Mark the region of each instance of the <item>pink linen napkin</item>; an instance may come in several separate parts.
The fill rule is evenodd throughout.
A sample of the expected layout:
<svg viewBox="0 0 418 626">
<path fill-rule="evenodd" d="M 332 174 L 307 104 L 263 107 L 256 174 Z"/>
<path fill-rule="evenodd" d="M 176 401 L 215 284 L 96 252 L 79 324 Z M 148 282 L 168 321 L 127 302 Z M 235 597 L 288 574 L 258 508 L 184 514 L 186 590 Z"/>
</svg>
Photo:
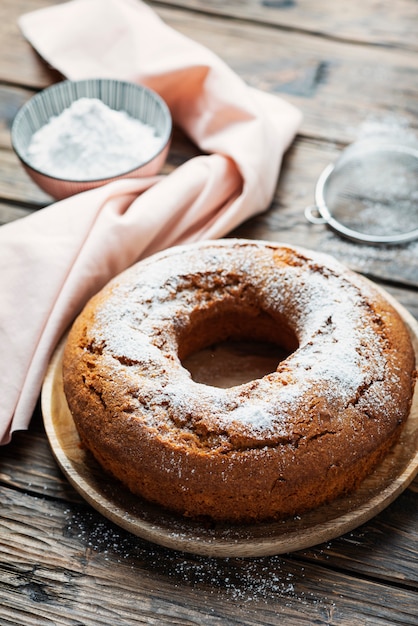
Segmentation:
<svg viewBox="0 0 418 626">
<path fill-rule="evenodd" d="M 138 0 L 74 0 L 25 15 L 19 21 L 23 34 L 49 63 L 70 79 L 109 77 L 143 83 L 158 92 L 169 105 L 175 124 L 182 128 L 205 154 L 190 160 L 168 175 L 136 180 L 123 180 L 65 199 L 22 219 L 0 228 L 0 384 L 2 391 L 0 410 L 0 444 L 8 443 L 14 431 L 27 428 L 38 397 L 47 366 L 58 340 L 88 299 L 113 276 L 144 256 L 176 244 L 221 237 L 251 216 L 266 209 L 272 200 L 283 154 L 293 139 L 301 120 L 300 112 L 279 98 L 250 88 L 213 53 L 170 28 L 147 6 Z"/>
</svg>

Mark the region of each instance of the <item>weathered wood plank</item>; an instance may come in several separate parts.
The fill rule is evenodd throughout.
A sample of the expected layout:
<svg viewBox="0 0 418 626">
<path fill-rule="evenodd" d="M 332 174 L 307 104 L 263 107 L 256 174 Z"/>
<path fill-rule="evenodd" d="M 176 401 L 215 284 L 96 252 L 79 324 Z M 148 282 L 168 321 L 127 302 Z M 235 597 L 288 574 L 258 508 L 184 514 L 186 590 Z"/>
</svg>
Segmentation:
<svg viewBox="0 0 418 626">
<path fill-rule="evenodd" d="M 28 208 L 21 206 L 16 206 L 13 204 L 9 204 L 0 201 L 0 225 L 3 225 L 21 218 L 31 214 L 35 210 L 32 208 Z"/>
<path fill-rule="evenodd" d="M 323 563 L 327 567 L 342 569 L 349 573 L 358 572 L 375 579 L 395 581 L 399 584 L 418 585 L 416 566 L 418 539 L 418 513 L 416 488 L 418 484 L 418 477 L 411 487 L 383 512 L 356 530 L 341 537 L 303 552 L 295 554 L 296 558 L 301 558 Z M 34 496 L 58 499 L 65 503 L 83 503 L 82 499 L 68 483 L 56 464 L 44 434 L 40 414 L 37 412 L 28 432 L 16 434 L 11 444 L 3 448 L 0 460 L 0 485 Z M 91 514 L 93 510 L 87 507 Z"/>
<path fill-rule="evenodd" d="M 183 13 L 160 9 L 159 14 L 173 27 L 210 48 L 229 64 L 239 75 L 251 85 L 283 96 L 301 108 L 305 118 L 300 133 L 312 137 L 320 137 L 339 142 L 351 142 L 378 123 L 380 131 L 409 128 L 414 133 L 417 129 L 417 86 L 413 79 L 416 68 L 416 56 L 413 52 L 342 43 L 300 33 L 288 33 L 251 24 L 237 24 L 219 19 L 209 19 L 199 16 L 191 16 L 185 21 Z M 396 90 L 388 89 L 389 84 L 396 84 Z M 247 46 L 241 45 L 244 39 Z"/>
<path fill-rule="evenodd" d="M 338 138 L 338 145 L 325 141 L 300 140 L 291 153 L 294 157 L 286 159 L 284 173 L 279 182 L 278 193 L 270 211 L 246 224 L 239 233 L 251 232 L 253 237 L 276 238 L 300 245 L 309 240 L 310 247 L 326 250 L 344 261 L 348 259 L 354 269 L 388 280 L 397 280 L 414 285 L 418 284 L 417 253 L 416 244 L 385 249 L 376 254 L 376 249 L 347 242 L 324 227 L 307 224 L 303 214 L 304 207 L 312 203 L 316 181 L 324 166 L 337 157 L 343 144 L 370 131 L 412 133 L 416 131 L 416 113 L 418 98 L 410 77 L 415 67 L 415 57 L 409 52 L 381 50 L 326 41 L 300 34 L 295 48 L 294 34 L 282 33 L 249 24 L 239 25 L 215 18 L 214 22 L 194 14 L 185 21 L 183 12 L 160 8 L 159 13 L 175 27 L 214 49 L 250 83 L 279 94 L 287 91 L 286 97 L 302 108 L 305 118 L 301 131 L 305 137 Z M 3 175 L 0 184 L 0 197 L 43 205 L 49 200 L 30 180 L 20 167 L 15 156 L 5 151 L 0 154 Z M 167 170 L 191 155 L 182 154 L 182 146 L 173 150 Z M 3 127 L 10 123 L 10 112 L 24 94 L 12 92 Z M 20 43 L 24 56 L 32 53 L 23 39 Z M 397 90 L 387 90 L 387 83 L 397 84 Z M 242 41 L 243 35 L 249 44 L 243 53 Z M 289 61 L 290 35 L 294 52 Z M 389 114 L 395 106 L 396 114 Z"/>
<path fill-rule="evenodd" d="M 15 435 L 12 442 L 1 450 L 0 465 L 0 483 L 12 488 L 29 493 L 70 502 L 83 502 L 82 498 L 74 490 L 63 475 L 54 460 L 45 434 L 41 431 L 36 432 L 32 427 L 29 432 L 23 432 Z"/>
<path fill-rule="evenodd" d="M 308 558 L 314 562 L 328 562 L 331 566 L 351 573 L 355 572 L 384 581 L 403 582 L 410 586 L 418 588 L 418 575 L 416 568 L 418 557 L 418 495 L 416 491 L 418 484 L 418 478 L 411 489 L 407 489 L 391 506 L 368 523 L 355 530 L 333 541 L 302 553 L 304 559 Z M 388 552 L 395 557 L 396 563 L 395 568 L 388 565 Z"/>
<path fill-rule="evenodd" d="M 0 198 L 3 200 L 12 200 L 15 205 L 17 201 L 23 204 L 32 203 L 35 207 L 44 206 L 52 202 L 52 198 L 38 187 L 32 180 L 21 165 L 18 158 L 13 151 L 5 149 L 0 149 Z"/>
<path fill-rule="evenodd" d="M 150 4 L 159 12 L 169 5 L 174 8 L 200 12 L 206 15 L 230 17 L 286 30 L 303 31 L 327 38 L 345 40 L 362 43 L 369 43 L 380 46 L 408 48 L 416 50 L 418 46 L 415 27 L 418 17 L 418 9 L 415 3 L 408 0 L 399 0 L 396 4 L 387 0 L 377 4 L 371 0 L 355 0 L 343 8 L 337 3 L 321 0 L 313 4 L 308 0 L 243 0 L 239 2 L 232 0 L 213 0 L 209 3 L 204 0 L 167 0 L 160 2 L 151 0 Z M 5 18 L 9 19 L 10 15 L 17 16 L 35 9 L 52 4 L 57 4 L 65 0 L 3 0 L 1 4 L 0 24 L 5 24 Z M 2 28 L 1 34 L 14 37 L 16 33 L 16 26 Z M 25 68 L 25 74 L 30 80 L 36 75 L 37 67 Z M 12 49 L 8 57 L 14 61 L 19 60 Z M 30 69 L 34 70 L 31 77 Z"/>
<path fill-rule="evenodd" d="M 241 24 L 215 17 L 211 19 L 198 14 L 185 15 L 183 11 L 158 7 L 158 12 L 166 22 L 181 32 L 213 50 L 250 84 L 273 93 L 281 94 L 301 108 L 304 114 L 302 134 L 346 143 L 352 141 L 373 123 L 380 122 L 382 129 L 393 129 L 394 125 L 417 132 L 418 88 L 413 78 L 416 67 L 415 54 L 409 51 L 357 45 L 322 39 L 316 36 L 279 30 L 251 24 Z M 57 79 L 57 75 L 49 71 L 14 27 L 6 31 L 8 48 L 13 48 L 13 58 L 0 58 L 0 80 L 11 81 L 10 73 L 19 72 L 20 82 L 30 87 L 43 87 Z M 31 4 L 29 0 L 21 0 L 17 5 L 9 8 L 8 20 L 18 16 L 23 8 Z M 389 84 L 396 84 L 396 90 L 388 89 Z M 29 72 L 30 80 L 25 79 Z"/>
<path fill-rule="evenodd" d="M 35 614 L 42 624 L 50 622 L 59 625 L 80 623 L 84 625 L 113 623 L 118 615 L 118 624 L 132 624 L 132 615 L 137 616 L 135 623 L 158 624 L 246 625 L 287 623 L 344 624 L 408 625 L 416 624 L 417 612 L 413 591 L 355 578 L 319 565 L 286 558 L 270 557 L 255 559 L 215 559 L 191 556 L 153 546 L 117 528 L 87 508 L 20 494 L 0 487 L 2 510 L 0 525 L 0 615 L 21 625 L 32 624 Z"/>
<path fill-rule="evenodd" d="M 381 46 L 396 46 L 417 49 L 416 25 L 418 18 L 418 8 L 416 3 L 406 0 L 401 0 L 395 3 L 387 1 L 377 3 L 370 0 L 355 0 L 342 7 L 341 3 L 322 0 L 313 3 L 309 0 L 243 0 L 239 2 L 218 0 L 165 0 L 164 4 L 190 9 L 213 15 L 221 15 L 289 29 L 309 31 L 315 34 L 331 38 L 345 39 L 355 42 L 366 42 Z M 155 2 L 157 6 L 163 3 Z"/>
<path fill-rule="evenodd" d="M 41 0 L 3 0 L 0 4 L 0 37 L 2 53 L 0 57 L 0 80 L 13 85 L 41 88 L 46 86 L 59 79 L 59 74 L 40 61 L 39 56 L 22 37 L 17 22 L 19 15 L 53 4 L 59 4 L 59 0 L 55 1 Z"/>
<path fill-rule="evenodd" d="M 31 91 L 23 89 L 0 85 L 0 148 L 11 148 L 11 143 L 10 132 L 15 115 L 19 109 L 33 94 Z"/>
</svg>

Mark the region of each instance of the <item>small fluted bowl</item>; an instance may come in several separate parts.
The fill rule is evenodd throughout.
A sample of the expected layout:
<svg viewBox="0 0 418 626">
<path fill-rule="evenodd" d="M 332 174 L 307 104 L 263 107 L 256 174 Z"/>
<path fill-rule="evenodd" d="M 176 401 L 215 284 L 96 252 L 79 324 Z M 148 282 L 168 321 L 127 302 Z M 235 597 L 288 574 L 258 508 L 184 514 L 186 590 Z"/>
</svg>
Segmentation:
<svg viewBox="0 0 418 626">
<path fill-rule="evenodd" d="M 109 79 L 87 79 L 89 80 L 73 81 L 67 80 L 52 86 L 35 95 L 19 110 L 13 122 L 11 133 L 12 146 L 25 169 L 38 186 L 55 199 L 61 199 L 100 186 L 117 179 L 145 177 L 158 174 L 163 166 L 167 157 L 170 145 L 172 129 L 172 119 L 167 104 L 156 92 L 142 85 Z M 117 171 L 117 165 L 114 173 L 91 179 L 73 179 L 60 178 L 55 170 L 53 176 L 50 172 L 41 170 L 32 163 L 28 150 L 34 134 L 54 117 L 58 116 L 80 98 L 98 99 L 110 108 L 117 111 L 124 111 L 130 116 L 153 128 L 156 136 L 160 139 L 158 147 L 146 159 L 127 171 Z"/>
</svg>

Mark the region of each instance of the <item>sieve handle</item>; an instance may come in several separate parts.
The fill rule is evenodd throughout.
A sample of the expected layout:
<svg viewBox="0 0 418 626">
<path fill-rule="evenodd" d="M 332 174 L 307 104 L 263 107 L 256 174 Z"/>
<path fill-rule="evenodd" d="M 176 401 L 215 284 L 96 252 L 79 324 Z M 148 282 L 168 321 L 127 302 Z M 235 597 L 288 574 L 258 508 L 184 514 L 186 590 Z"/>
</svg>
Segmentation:
<svg viewBox="0 0 418 626">
<path fill-rule="evenodd" d="M 306 207 L 304 213 L 307 220 L 313 224 L 326 224 L 327 220 L 322 216 L 320 209 L 317 205 L 311 205 Z"/>
</svg>

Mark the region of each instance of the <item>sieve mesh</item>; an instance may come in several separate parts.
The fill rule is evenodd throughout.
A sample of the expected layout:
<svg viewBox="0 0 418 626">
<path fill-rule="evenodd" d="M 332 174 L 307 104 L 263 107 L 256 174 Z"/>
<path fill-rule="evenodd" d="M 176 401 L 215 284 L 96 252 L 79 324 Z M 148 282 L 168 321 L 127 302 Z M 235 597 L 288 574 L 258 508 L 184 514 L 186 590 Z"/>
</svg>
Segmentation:
<svg viewBox="0 0 418 626">
<path fill-rule="evenodd" d="M 393 144 L 377 140 L 356 142 L 343 151 L 336 163 L 326 168 L 318 181 L 315 196 L 319 219 L 308 212 L 307 217 L 314 222 L 326 222 L 335 230 L 352 239 L 370 243 L 400 243 L 418 238 L 418 148 L 414 146 Z"/>
</svg>

